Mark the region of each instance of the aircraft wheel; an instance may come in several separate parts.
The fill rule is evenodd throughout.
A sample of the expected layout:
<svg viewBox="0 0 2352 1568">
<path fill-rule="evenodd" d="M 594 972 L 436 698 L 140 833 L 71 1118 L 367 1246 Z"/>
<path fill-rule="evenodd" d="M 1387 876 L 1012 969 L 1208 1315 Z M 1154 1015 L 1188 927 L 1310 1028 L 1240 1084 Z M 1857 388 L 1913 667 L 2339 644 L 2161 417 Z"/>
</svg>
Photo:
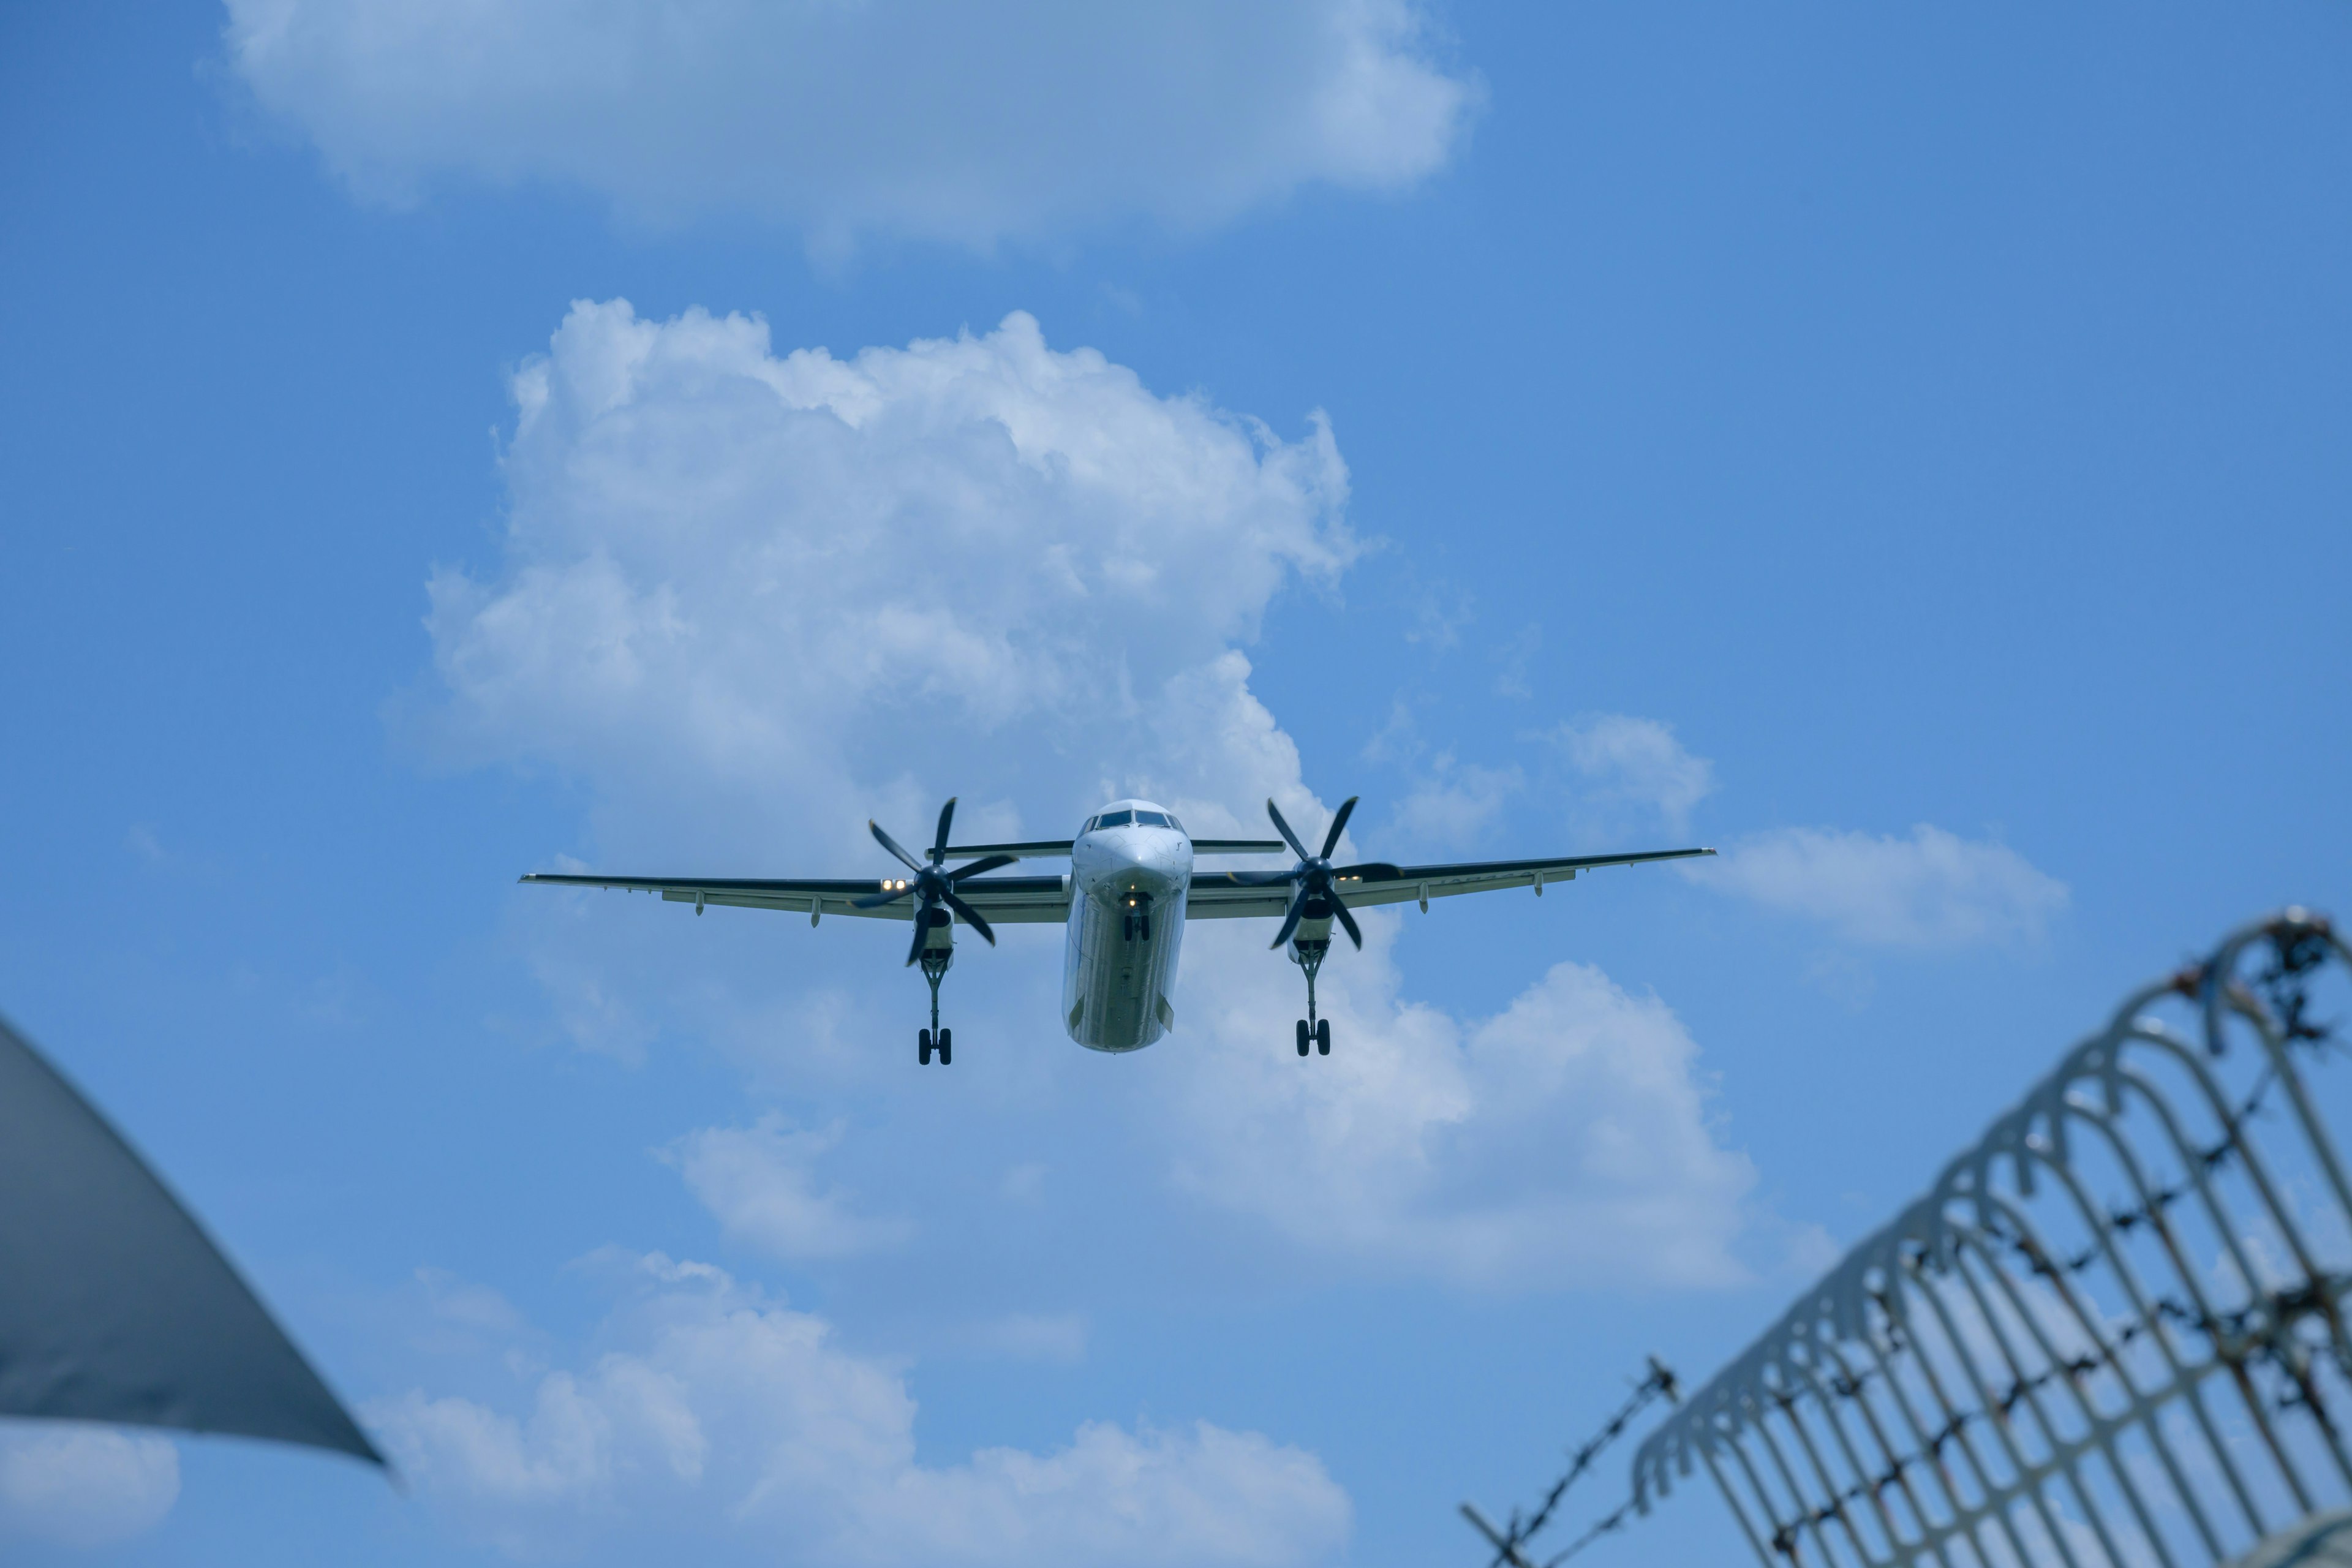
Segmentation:
<svg viewBox="0 0 2352 1568">
<path fill-rule="evenodd" d="M 1304 1018 L 1297 1021 L 1297 1053 L 1303 1058 L 1308 1055 L 1310 1040 L 1308 1026 Z"/>
<path fill-rule="evenodd" d="M 936 1046 L 939 1062 L 942 1065 L 950 1065 L 951 1061 L 951 1030 L 942 1027 L 939 1032 Z"/>
<path fill-rule="evenodd" d="M 927 1028 L 919 1031 L 919 1065 L 929 1065 L 933 1047 L 930 1031 Z"/>
<path fill-rule="evenodd" d="M 1328 1018 L 1318 1020 L 1315 1033 L 1316 1046 L 1318 1053 L 1325 1056 L 1330 1053 L 1330 1027 Z"/>
</svg>

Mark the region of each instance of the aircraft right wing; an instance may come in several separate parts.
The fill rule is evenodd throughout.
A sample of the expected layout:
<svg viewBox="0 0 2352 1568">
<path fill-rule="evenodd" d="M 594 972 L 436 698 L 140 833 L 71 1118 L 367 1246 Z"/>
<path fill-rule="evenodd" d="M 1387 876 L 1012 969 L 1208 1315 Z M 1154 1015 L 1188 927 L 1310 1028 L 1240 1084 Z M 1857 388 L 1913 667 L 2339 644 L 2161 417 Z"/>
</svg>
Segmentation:
<svg viewBox="0 0 2352 1568">
<path fill-rule="evenodd" d="M 1409 901 L 1425 904 L 1429 899 L 1515 888 L 1541 888 L 1571 879 L 1580 873 L 1603 868 L 1714 855 L 1712 848 L 1694 848 L 1541 859 L 1368 868 L 1364 876 L 1339 879 L 1336 889 L 1349 910 Z M 1233 873 L 1195 873 L 1187 901 L 1187 919 L 1281 917 L 1287 909 L 1295 888 L 1289 882 L 1255 883 Z"/>
</svg>

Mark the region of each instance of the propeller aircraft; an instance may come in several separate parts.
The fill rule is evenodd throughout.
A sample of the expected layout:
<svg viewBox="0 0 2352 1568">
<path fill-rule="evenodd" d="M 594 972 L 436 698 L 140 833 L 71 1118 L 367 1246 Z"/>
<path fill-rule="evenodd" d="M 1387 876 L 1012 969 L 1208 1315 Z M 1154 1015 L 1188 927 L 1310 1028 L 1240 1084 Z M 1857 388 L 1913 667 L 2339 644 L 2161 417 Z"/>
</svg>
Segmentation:
<svg viewBox="0 0 2352 1568">
<path fill-rule="evenodd" d="M 1358 950 L 1363 938 L 1350 910 L 1414 900 L 1425 913 L 1432 899 L 1512 888 L 1545 889 L 1596 868 L 1714 855 L 1709 847 L 1595 856 L 1414 866 L 1370 861 L 1335 867 L 1332 858 L 1358 799 L 1351 796 L 1334 813 L 1317 854 L 1305 846 L 1270 798 L 1266 808 L 1279 840 L 1192 838 L 1171 813 L 1147 800 L 1113 802 L 1087 820 L 1074 839 L 955 847 L 949 843 L 956 800 L 945 803 L 927 857 L 918 858 L 873 821 L 871 835 L 910 875 L 850 879 L 665 879 L 568 874 L 526 874 L 522 882 L 656 892 L 667 901 L 720 905 L 806 912 L 814 927 L 825 914 L 911 921 L 914 931 L 907 963 L 920 966 L 930 990 L 931 1025 L 919 1031 L 918 1064 L 952 1062 L 952 1032 L 939 1024 L 939 987 L 953 960 L 955 929 L 960 923 L 993 947 L 995 923 L 1063 923 L 1066 929 L 1062 1009 L 1066 1031 L 1078 1045 L 1114 1054 L 1141 1049 L 1175 1026 L 1171 996 L 1187 920 L 1265 917 L 1281 921 L 1269 948 L 1285 947 L 1306 976 L 1307 1013 L 1294 1030 L 1297 1055 L 1331 1052 L 1329 1019 L 1318 1016 L 1315 987 L 1336 923 Z M 1286 852 L 1297 857 L 1289 869 L 1202 871 L 1197 858 Z M 989 876 L 1021 860 L 1066 858 L 1071 869 L 1058 876 Z"/>
</svg>

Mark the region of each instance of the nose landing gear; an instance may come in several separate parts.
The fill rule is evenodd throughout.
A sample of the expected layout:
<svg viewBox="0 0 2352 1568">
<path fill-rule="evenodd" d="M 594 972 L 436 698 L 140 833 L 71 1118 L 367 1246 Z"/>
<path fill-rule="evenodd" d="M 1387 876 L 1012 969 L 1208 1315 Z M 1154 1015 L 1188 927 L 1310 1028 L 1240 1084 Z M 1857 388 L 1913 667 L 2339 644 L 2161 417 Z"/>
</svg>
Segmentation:
<svg viewBox="0 0 2352 1568">
<path fill-rule="evenodd" d="M 1318 1019 L 1315 990 L 1316 981 L 1321 963 L 1328 952 L 1329 942 L 1328 938 L 1320 940 L 1301 939 L 1292 942 L 1291 960 L 1301 966 L 1307 981 L 1307 1017 L 1297 1021 L 1296 1034 L 1297 1052 L 1302 1058 L 1307 1056 L 1311 1046 L 1318 1054 L 1328 1056 L 1330 1052 L 1330 1026 L 1328 1018 Z"/>
<path fill-rule="evenodd" d="M 951 1031 L 939 1025 L 939 989 L 954 958 L 950 936 L 934 945 L 924 945 L 919 953 L 919 965 L 929 988 L 931 1027 L 919 1031 L 919 1065 L 929 1065 L 935 1050 L 940 1065 L 951 1065 Z M 944 937 L 949 931 L 945 911 L 918 911 L 918 918 L 932 917 L 934 939 Z"/>
</svg>

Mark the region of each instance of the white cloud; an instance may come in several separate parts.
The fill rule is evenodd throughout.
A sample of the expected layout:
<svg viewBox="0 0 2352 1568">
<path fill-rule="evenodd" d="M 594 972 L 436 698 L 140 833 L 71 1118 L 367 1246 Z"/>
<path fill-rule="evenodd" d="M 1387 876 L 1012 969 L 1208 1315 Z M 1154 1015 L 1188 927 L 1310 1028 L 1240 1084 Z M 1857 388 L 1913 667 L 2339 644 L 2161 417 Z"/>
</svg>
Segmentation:
<svg viewBox="0 0 2352 1568">
<path fill-rule="evenodd" d="M 945 790 L 905 776 L 916 756 L 1016 765 L 1026 753 L 1005 740 L 1092 726 L 1124 754 L 1166 706 L 1222 750 L 1257 750 L 1278 773 L 1289 744 L 1246 697 L 1246 662 L 1223 658 L 1294 574 L 1328 582 L 1355 550 L 1340 519 L 1347 472 L 1321 420 L 1295 444 L 1192 398 L 1160 399 L 1091 350 L 1056 353 L 1019 313 L 990 335 L 866 351 L 845 363 L 816 350 L 773 357 L 763 322 L 691 312 L 667 323 L 642 321 L 621 302 L 574 307 L 551 348 L 515 378 L 520 417 L 505 462 L 511 497 L 506 568 L 495 587 L 445 570 L 432 583 L 435 657 L 453 700 L 434 729 L 461 756 L 533 759 L 593 776 L 609 825 L 676 818 L 688 802 L 717 828 L 711 847 L 740 849 L 748 821 L 762 841 L 858 840 L 866 816 L 926 826 Z M 1206 783 L 1198 759 L 1171 756 L 1156 786 L 1176 795 Z M 1058 807 L 1072 816 L 1097 802 L 1098 779 L 1078 775 Z"/>
<path fill-rule="evenodd" d="M 1908 839 L 1819 828 L 1786 828 L 1750 837 L 1731 847 L 1717 861 L 1696 863 L 1685 870 L 1694 879 L 1776 909 L 1822 921 L 1848 942 L 1885 947 L 1942 949 L 2035 941 L 2069 902 L 2069 889 L 1998 841 L 1967 841 L 1944 829 L 1919 824 Z"/>
<path fill-rule="evenodd" d="M 1391 828 L 1407 845 L 1445 850 L 1460 850 L 1477 842 L 1511 800 L 1525 789 L 1525 774 L 1516 766 L 1495 769 L 1458 762 L 1450 754 L 1443 754 L 1397 805 Z"/>
<path fill-rule="evenodd" d="M 174 1505 L 181 1487 L 176 1446 L 165 1437 L 101 1426 L 50 1423 L 0 1424 L 0 1541 L 13 1534 L 82 1547 L 108 1545 L 138 1536 L 161 1523 Z"/>
<path fill-rule="evenodd" d="M 1188 961 L 1197 967 L 1192 1005 L 1209 1038 L 1189 1040 L 1178 1065 L 1171 1157 L 1184 1184 L 1222 1205 L 1255 1216 L 1298 1247 L 1477 1286 L 1561 1284 L 1601 1275 L 1625 1283 L 1718 1286 L 1745 1277 L 1733 1254 L 1756 1173 L 1747 1158 L 1714 1143 L 1695 1076 L 1696 1045 L 1663 1002 L 1630 994 L 1589 965 L 1559 963 L 1496 1016 L 1468 1025 L 1400 997 L 1391 954 L 1399 917 L 1367 915 L 1365 952 L 1335 958 L 1319 990 L 1335 1035 L 1331 1057 L 1302 1063 L 1281 1047 L 1276 1025 L 1298 1010 L 1295 971 L 1259 962 L 1264 937 L 1236 922 L 1201 926 L 1188 937 Z"/>
<path fill-rule="evenodd" d="M 711 1211 L 730 1236 L 784 1259 L 835 1258 L 891 1247 L 906 1240 L 912 1228 L 903 1218 L 870 1216 L 855 1212 L 847 1195 L 836 1190 L 819 1191 L 814 1168 L 817 1159 L 841 1141 L 839 1125 L 820 1131 L 796 1131 L 771 1113 L 751 1128 L 706 1128 L 676 1142 L 663 1155 L 680 1170 L 690 1190 Z"/>
<path fill-rule="evenodd" d="M 1202 1422 L 1169 1431 L 1086 1423 L 1067 1446 L 1045 1453 L 983 1447 L 961 1465 L 929 1466 L 916 1461 L 915 1404 L 895 1366 L 844 1349 L 824 1320 L 784 1307 L 710 1268 L 652 1256 L 636 1262 L 635 1295 L 605 1327 L 613 1345 L 584 1369 L 541 1376 L 520 1415 L 469 1398 L 414 1393 L 371 1406 L 370 1420 L 421 1494 L 466 1529 L 517 1555 L 540 1555 L 644 1527 L 674 1548 L 696 1535 L 794 1542 L 795 1559 L 824 1563 L 1281 1564 L 1316 1561 L 1342 1543 L 1351 1522 L 1349 1499 L 1311 1453 Z"/>
<path fill-rule="evenodd" d="M 772 354 L 759 323 L 698 314 L 645 323 L 622 305 L 584 305 L 519 378 L 506 560 L 488 576 L 436 575 L 431 631 L 447 700 L 419 729 L 459 758 L 559 767 L 582 778 L 606 865 L 793 873 L 874 866 L 866 816 L 919 833 L 951 790 L 1008 837 L 1063 832 L 1103 800 L 1135 792 L 1172 805 L 1198 835 L 1263 834 L 1269 795 L 1308 833 L 1329 809 L 1305 788 L 1297 747 L 1254 691 L 1244 642 L 1286 584 L 1334 583 L 1355 550 L 1341 518 L 1347 473 L 1328 428 L 1291 443 L 1196 399 L 1161 399 L 1095 353 L 1051 352 L 1025 316 L 988 335 L 856 355 Z M 1072 1064 L 1048 1004 L 1058 933 L 1017 927 L 984 969 L 949 981 L 960 1045 L 953 1089 L 1005 1105 L 1052 1094 L 1061 1071 L 1108 1074 L 1085 1079 L 1089 1116 L 1119 1114 L 1119 1142 L 1161 1152 L 1155 1192 L 1181 1167 L 1181 1191 L 1344 1261 L 1493 1285 L 1571 1278 L 1587 1266 L 1644 1280 L 1727 1280 L 1753 1172 L 1710 1134 L 1690 1038 L 1667 1009 L 1580 968 L 1553 972 L 1497 1019 L 1465 1023 L 1409 1000 L 1393 958 L 1397 917 L 1372 912 L 1366 952 L 1335 956 L 1323 984 L 1341 1039 L 1331 1058 L 1299 1064 L 1286 1046 L 1303 987 L 1258 922 L 1203 922 L 1188 935 L 1174 1039 L 1139 1060 Z M 905 1141 L 897 1159 L 829 1154 L 878 1194 L 953 1140 L 961 1167 L 992 1173 L 1069 1152 L 1016 1138 L 995 1115 L 943 1129 L 908 1085 L 912 1042 L 877 1043 L 877 1010 L 912 1025 L 920 986 L 850 1004 L 842 953 L 866 952 L 898 974 L 892 928 L 790 931 L 776 916 L 645 923 L 642 900 L 520 892 L 555 1009 L 592 1049 L 636 1048 L 671 1026 L 757 1064 L 781 1093 L 876 1094 L 855 1141 Z M 680 1166 L 735 1233 L 801 1257 L 841 1218 L 769 1131 L 702 1135 Z M 1429 830 L 1466 833 L 1514 781 L 1455 768 L 1459 808 Z M 1021 1180 L 1005 1192 L 1047 1206 L 1086 1200 L 1087 1183 Z"/>
<path fill-rule="evenodd" d="M 230 65 L 262 106 L 308 134 L 336 171 L 366 195 L 406 204 L 435 176 L 453 173 L 498 184 L 545 179 L 600 193 L 626 212 L 660 222 L 708 212 L 740 213 L 800 227 L 818 248 L 837 253 L 872 231 L 982 247 L 1139 216 L 1186 231 L 1221 223 L 1314 181 L 1372 192 L 1407 187 L 1445 164 L 1463 137 L 1479 89 L 1433 60 L 1426 18 L 1414 0 L 1179 0 L 1082 7 L 1021 0 L 980 6 L 946 0 L 718 0 L 685 7 L 647 0 L 227 0 Z"/>
<path fill-rule="evenodd" d="M 1607 805 L 1631 805 L 1654 812 L 1664 825 L 1677 833 L 1686 828 L 1691 810 L 1716 788 L 1712 763 L 1689 752 L 1675 737 L 1671 727 L 1656 721 L 1606 713 L 1580 723 L 1559 726 L 1549 736 L 1571 767 L 1588 782 L 1587 800 Z"/>
</svg>

